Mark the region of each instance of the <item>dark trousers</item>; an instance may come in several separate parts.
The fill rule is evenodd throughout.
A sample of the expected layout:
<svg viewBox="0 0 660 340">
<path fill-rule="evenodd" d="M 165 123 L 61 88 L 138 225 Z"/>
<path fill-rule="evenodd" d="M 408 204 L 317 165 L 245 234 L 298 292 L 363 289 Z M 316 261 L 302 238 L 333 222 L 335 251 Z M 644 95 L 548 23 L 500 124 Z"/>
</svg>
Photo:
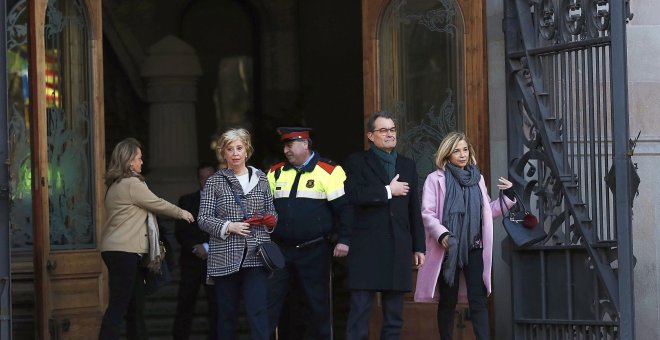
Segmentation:
<svg viewBox="0 0 660 340">
<path fill-rule="evenodd" d="M 127 311 L 125 316 L 126 328 L 126 336 L 127 340 L 147 340 L 148 336 L 144 317 L 144 313 L 146 302 L 145 281 L 148 270 L 147 268 L 142 267 L 138 264 L 136 276 L 134 281 L 133 290 Z"/>
<path fill-rule="evenodd" d="M 102 321 L 100 332 L 99 339 L 103 340 L 110 339 L 119 339 L 121 321 L 127 313 L 132 297 L 138 271 L 138 264 L 140 257 L 134 253 L 115 251 L 102 252 L 102 257 L 108 269 L 109 285 L 109 302 Z"/>
<path fill-rule="evenodd" d="M 302 315 L 298 317 L 307 319 L 309 328 L 306 337 L 310 339 L 331 339 L 330 284 L 330 265 L 331 257 L 329 245 L 324 241 L 305 248 L 297 249 L 293 247 L 281 247 L 286 261 L 286 267 L 275 272 L 269 283 L 268 301 L 270 332 L 272 333 L 280 322 L 280 317 L 285 300 L 290 288 L 292 278 L 298 278 L 299 285 L 305 298 L 309 315 Z"/>
<path fill-rule="evenodd" d="M 350 309 L 347 320 L 346 340 L 364 340 L 368 339 L 370 314 L 376 291 L 355 290 L 351 291 L 350 304 Z M 403 313 L 403 292 L 395 291 L 383 291 L 381 294 L 383 321 L 380 337 L 381 340 L 390 340 L 399 339 L 403 322 L 402 311 Z"/>
<path fill-rule="evenodd" d="M 461 268 L 465 277 L 469 305 L 470 315 L 476 339 L 481 340 L 490 340 L 487 301 L 487 291 L 482 279 L 483 269 L 483 249 L 474 249 L 469 252 L 468 259 L 468 265 Z M 451 340 L 453 336 L 455 309 L 458 300 L 459 280 L 460 269 L 457 269 L 454 282 L 451 287 L 446 283 L 442 277 L 442 272 L 438 278 L 439 290 L 439 299 L 437 319 L 441 340 Z"/>
<path fill-rule="evenodd" d="M 179 285 L 176 314 L 173 325 L 172 334 L 174 340 L 187 340 L 191 332 L 193 315 L 195 310 L 199 288 L 203 286 L 205 290 L 208 305 L 209 339 L 216 339 L 216 328 L 217 312 L 215 295 L 213 286 L 206 284 L 206 261 L 196 258 L 191 260 L 181 258 L 180 265 L 181 279 Z"/>
<path fill-rule="evenodd" d="M 254 267 L 252 268 L 241 268 L 238 272 L 225 276 L 213 277 L 215 293 L 217 304 L 217 332 L 216 339 L 221 340 L 230 340 L 236 338 L 236 327 L 239 310 L 238 306 L 239 298 L 242 295 L 245 305 L 245 310 L 250 330 L 250 339 L 257 340 L 267 340 L 269 336 L 267 304 L 267 279 L 268 275 L 264 268 L 260 267 Z"/>
</svg>

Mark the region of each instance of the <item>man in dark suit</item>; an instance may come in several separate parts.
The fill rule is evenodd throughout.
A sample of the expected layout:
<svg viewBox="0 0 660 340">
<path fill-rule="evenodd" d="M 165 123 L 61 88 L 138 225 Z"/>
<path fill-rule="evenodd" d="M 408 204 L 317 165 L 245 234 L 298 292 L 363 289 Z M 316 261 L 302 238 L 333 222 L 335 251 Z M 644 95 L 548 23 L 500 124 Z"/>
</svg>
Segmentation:
<svg viewBox="0 0 660 340">
<path fill-rule="evenodd" d="M 346 163 L 347 179 L 345 183 L 346 192 L 355 210 L 355 219 L 351 231 L 351 247 L 348 257 L 348 287 L 351 292 L 350 310 L 347 322 L 347 340 L 367 339 L 370 313 L 376 291 L 380 292 L 383 310 L 383 323 L 380 339 L 399 339 L 402 326 L 403 297 L 404 293 L 412 290 L 412 273 L 413 265 L 417 268 L 424 263 L 425 237 L 421 217 L 416 167 L 414 161 L 397 153 L 395 149 L 396 143 L 396 128 L 392 116 L 386 112 L 375 112 L 367 122 L 367 134 L 371 149 L 351 155 Z"/>
<path fill-rule="evenodd" d="M 206 280 L 207 258 L 209 234 L 200 230 L 196 220 L 191 223 L 185 223 L 176 222 L 175 231 L 175 237 L 181 246 L 180 263 L 181 280 L 179 285 L 177 309 L 172 331 L 173 340 L 189 339 L 198 291 L 200 286 L 204 286 L 208 303 L 209 339 L 215 339 L 216 302 L 213 288 L 205 284 Z M 178 205 L 196 217 L 199 211 L 200 197 L 200 190 L 180 197 Z M 200 189 L 204 186 L 207 179 L 215 172 L 215 168 L 210 164 L 200 164 L 197 169 L 197 173 Z"/>
</svg>

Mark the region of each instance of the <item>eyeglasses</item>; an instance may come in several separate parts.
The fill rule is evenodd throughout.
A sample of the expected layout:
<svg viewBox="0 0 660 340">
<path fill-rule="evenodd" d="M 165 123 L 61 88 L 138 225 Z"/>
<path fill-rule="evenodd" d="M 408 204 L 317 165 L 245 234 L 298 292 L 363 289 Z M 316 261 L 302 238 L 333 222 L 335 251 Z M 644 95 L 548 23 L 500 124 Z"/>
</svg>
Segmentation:
<svg viewBox="0 0 660 340">
<path fill-rule="evenodd" d="M 381 134 L 382 135 L 386 135 L 388 132 L 392 134 L 396 134 L 397 130 L 396 131 L 396 127 L 391 127 L 393 128 L 382 128 L 373 130 L 372 132 L 377 132 Z"/>
</svg>

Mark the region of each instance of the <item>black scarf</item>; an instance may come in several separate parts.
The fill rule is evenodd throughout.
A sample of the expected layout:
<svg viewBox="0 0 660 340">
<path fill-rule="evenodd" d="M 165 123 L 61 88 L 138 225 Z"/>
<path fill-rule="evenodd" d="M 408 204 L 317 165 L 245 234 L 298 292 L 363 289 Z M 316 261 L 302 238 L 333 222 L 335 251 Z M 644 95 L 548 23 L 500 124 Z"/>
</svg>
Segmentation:
<svg viewBox="0 0 660 340">
<path fill-rule="evenodd" d="M 450 231 L 449 239 L 450 245 L 446 253 L 447 261 L 443 265 L 443 277 L 450 286 L 454 283 L 455 272 L 457 268 L 462 268 L 468 264 L 468 253 L 472 245 L 481 240 L 481 223 L 482 195 L 479 185 L 481 174 L 477 167 L 468 164 L 463 170 L 448 162 L 445 167 L 446 189 L 442 224 Z"/>
</svg>

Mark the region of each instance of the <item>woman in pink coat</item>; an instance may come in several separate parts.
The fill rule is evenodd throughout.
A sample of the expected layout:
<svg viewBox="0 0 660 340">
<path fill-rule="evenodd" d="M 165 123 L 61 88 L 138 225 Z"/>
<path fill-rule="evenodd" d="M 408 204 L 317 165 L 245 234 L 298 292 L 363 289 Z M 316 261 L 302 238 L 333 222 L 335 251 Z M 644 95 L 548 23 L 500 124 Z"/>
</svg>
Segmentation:
<svg viewBox="0 0 660 340">
<path fill-rule="evenodd" d="M 439 300 L 437 317 L 441 340 L 452 340 L 454 314 L 460 287 L 462 292 L 466 289 L 474 332 L 477 339 L 490 339 L 488 319 L 487 298 L 491 291 L 491 278 L 493 235 L 493 218 L 502 214 L 497 200 L 490 202 L 484 179 L 476 165 L 475 151 L 464 133 L 450 132 L 441 142 L 436 155 L 437 170 L 428 175 L 423 188 L 422 215 L 426 233 L 427 262 L 419 269 L 415 294 L 415 302 L 434 302 Z M 500 177 L 498 186 L 507 196 L 512 196 L 512 183 L 504 178 Z M 506 206 L 510 207 L 513 203 L 510 199 L 506 199 Z M 458 280 L 462 273 L 465 280 Z"/>
</svg>

